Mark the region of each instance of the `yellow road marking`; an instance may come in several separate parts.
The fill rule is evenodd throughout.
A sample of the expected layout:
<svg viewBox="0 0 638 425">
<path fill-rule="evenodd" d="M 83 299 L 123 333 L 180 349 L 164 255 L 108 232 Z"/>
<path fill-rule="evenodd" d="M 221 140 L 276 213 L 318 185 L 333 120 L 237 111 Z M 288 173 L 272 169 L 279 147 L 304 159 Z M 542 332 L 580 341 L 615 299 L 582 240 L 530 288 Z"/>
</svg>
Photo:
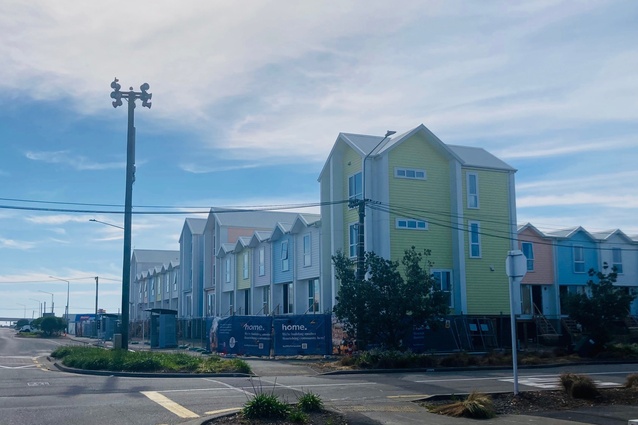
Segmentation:
<svg viewBox="0 0 638 425">
<path fill-rule="evenodd" d="M 151 400 L 173 413 L 182 418 L 198 418 L 199 415 L 189 410 L 175 402 L 166 397 L 158 392 L 154 391 L 142 391 L 141 393 Z"/>
<path fill-rule="evenodd" d="M 225 409 L 222 409 L 213 411 L 205 412 L 206 415 L 213 415 L 230 412 L 237 411 L 241 410 L 241 408 L 229 408 Z"/>
</svg>

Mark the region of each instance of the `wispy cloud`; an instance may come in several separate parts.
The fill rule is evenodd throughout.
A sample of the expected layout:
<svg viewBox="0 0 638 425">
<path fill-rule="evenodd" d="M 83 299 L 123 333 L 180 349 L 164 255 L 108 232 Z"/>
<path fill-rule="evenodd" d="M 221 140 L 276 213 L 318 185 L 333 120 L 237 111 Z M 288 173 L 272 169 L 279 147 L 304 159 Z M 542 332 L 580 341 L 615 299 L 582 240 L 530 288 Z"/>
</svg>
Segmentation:
<svg viewBox="0 0 638 425">
<path fill-rule="evenodd" d="M 14 240 L 12 239 L 8 239 L 0 237 L 0 248 L 12 249 L 23 250 L 29 250 L 35 247 L 36 245 L 34 242 Z"/>
<path fill-rule="evenodd" d="M 117 168 L 125 168 L 125 162 L 94 162 L 83 156 L 71 155 L 69 151 L 41 151 L 37 152 L 33 151 L 26 151 L 25 156 L 29 159 L 35 161 L 39 161 L 54 164 L 61 164 L 70 166 L 78 170 L 105 170 Z"/>
</svg>

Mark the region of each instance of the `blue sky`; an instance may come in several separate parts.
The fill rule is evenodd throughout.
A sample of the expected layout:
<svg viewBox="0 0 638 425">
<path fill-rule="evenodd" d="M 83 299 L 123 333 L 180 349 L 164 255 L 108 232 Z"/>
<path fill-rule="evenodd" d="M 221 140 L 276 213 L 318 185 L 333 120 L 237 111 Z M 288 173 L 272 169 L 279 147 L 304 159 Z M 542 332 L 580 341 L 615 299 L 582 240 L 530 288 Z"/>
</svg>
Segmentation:
<svg viewBox="0 0 638 425">
<path fill-rule="evenodd" d="M 211 206 L 300 205 L 319 202 L 317 176 L 339 132 L 384 135 L 386 130 L 405 131 L 423 123 L 446 143 L 484 147 L 516 168 L 518 219 L 547 231 L 580 225 L 591 231 L 619 228 L 630 235 L 638 235 L 638 73 L 638 2 L 632 1 L 375 1 L 252 1 L 241 4 L 231 1 L 124 1 L 100 2 L 4 0 L 0 5 L 0 148 L 0 316 L 32 316 L 53 292 L 57 315 L 63 314 L 67 284 L 48 276 L 70 280 L 70 313 L 91 312 L 94 308 L 95 276 L 100 276 L 100 307 L 116 313 L 120 306 L 122 231 L 88 220 L 92 218 L 122 226 L 122 214 L 76 213 L 71 210 L 122 211 L 124 202 L 126 139 L 126 107 L 112 108 L 109 96 L 114 76 L 127 88 L 149 82 L 153 109 L 136 108 L 137 172 L 132 201 L 140 212 L 143 206 L 167 206 L 153 211 L 205 211 Z M 185 215 L 134 215 L 133 248 L 176 250 Z M 56 208 L 64 211 L 38 211 L 33 208 Z"/>
</svg>

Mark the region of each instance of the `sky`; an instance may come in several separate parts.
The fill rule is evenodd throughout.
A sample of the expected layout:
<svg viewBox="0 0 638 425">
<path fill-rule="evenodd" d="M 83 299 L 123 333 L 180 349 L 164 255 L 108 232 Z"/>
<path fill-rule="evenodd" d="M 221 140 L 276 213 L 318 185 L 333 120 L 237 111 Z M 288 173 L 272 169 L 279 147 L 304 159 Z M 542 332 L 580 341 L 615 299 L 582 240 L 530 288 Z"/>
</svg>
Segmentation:
<svg viewBox="0 0 638 425">
<path fill-rule="evenodd" d="M 211 206 L 297 207 L 319 203 L 318 175 L 340 131 L 383 136 L 387 130 L 406 131 L 422 123 L 447 144 L 483 147 L 516 168 L 517 215 L 519 224 L 530 222 L 544 231 L 579 226 L 591 231 L 617 229 L 638 236 L 638 1 L 532 1 L 379 0 L 269 1 L 141 1 L 80 2 L 68 0 L 2 0 L 0 8 L 0 317 L 37 317 L 45 301 L 49 312 L 53 296 L 56 316 L 63 315 L 69 287 L 69 313 L 89 313 L 95 310 L 95 276 L 99 277 L 99 307 L 116 313 L 121 305 L 123 230 L 91 220 L 122 226 L 125 183 L 127 107 L 112 108 L 110 83 L 117 77 L 123 90 L 149 83 L 153 108 L 136 107 L 136 179 L 133 191 L 133 249 L 176 249 L 185 217 L 204 217 Z"/>
</svg>

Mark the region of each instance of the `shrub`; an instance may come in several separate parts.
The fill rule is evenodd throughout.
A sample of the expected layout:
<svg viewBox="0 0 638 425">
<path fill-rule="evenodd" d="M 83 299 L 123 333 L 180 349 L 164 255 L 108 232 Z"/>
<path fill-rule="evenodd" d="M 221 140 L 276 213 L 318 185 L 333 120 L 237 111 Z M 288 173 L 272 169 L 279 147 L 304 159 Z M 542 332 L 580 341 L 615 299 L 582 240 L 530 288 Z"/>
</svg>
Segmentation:
<svg viewBox="0 0 638 425">
<path fill-rule="evenodd" d="M 474 391 L 464 400 L 457 401 L 452 403 L 435 407 L 430 410 L 434 413 L 437 413 L 455 417 L 463 417 L 477 419 L 484 419 L 493 418 L 496 414 L 492 400 L 489 395 L 482 394 Z"/>
<path fill-rule="evenodd" d="M 296 423 L 305 424 L 309 422 L 309 416 L 303 411 L 299 409 L 295 408 L 289 412 L 288 416 L 288 420 L 294 423 Z"/>
<path fill-rule="evenodd" d="M 321 411 L 323 407 L 323 402 L 319 396 L 311 392 L 307 392 L 298 397 L 297 406 L 300 411 L 305 412 Z"/>
<path fill-rule="evenodd" d="M 569 395 L 574 398 L 587 399 L 593 399 L 599 395 L 598 389 L 596 388 L 595 384 L 591 378 L 587 376 L 569 373 L 563 373 L 560 377 L 561 384 Z"/>
<path fill-rule="evenodd" d="M 626 379 L 625 386 L 627 388 L 634 388 L 638 389 L 638 374 L 634 373 L 635 374 L 628 375 Z"/>
<path fill-rule="evenodd" d="M 291 411 L 288 405 L 278 399 L 278 397 L 273 394 L 259 393 L 245 403 L 240 413 L 247 419 L 285 419 Z"/>
</svg>

